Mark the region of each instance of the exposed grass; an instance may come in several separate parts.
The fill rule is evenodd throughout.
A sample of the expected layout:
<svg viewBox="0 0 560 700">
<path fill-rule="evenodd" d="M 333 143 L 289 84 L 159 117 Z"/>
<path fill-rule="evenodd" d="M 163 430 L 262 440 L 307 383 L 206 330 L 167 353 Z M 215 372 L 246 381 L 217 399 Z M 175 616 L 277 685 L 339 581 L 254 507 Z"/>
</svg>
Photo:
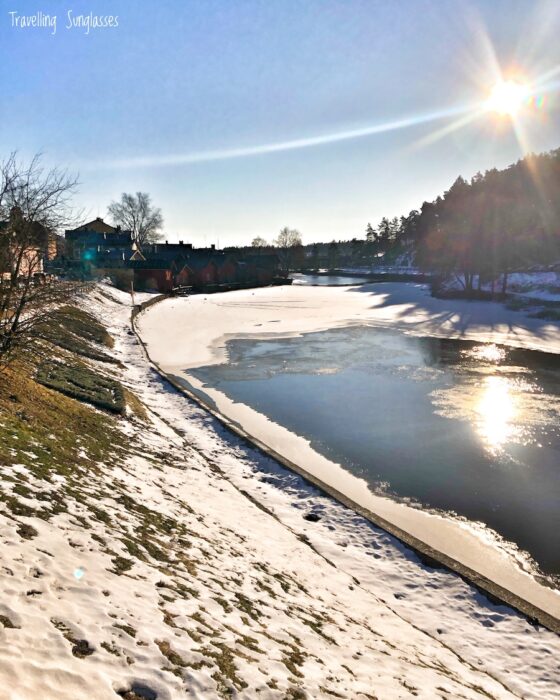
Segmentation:
<svg viewBox="0 0 560 700">
<path fill-rule="evenodd" d="M 300 688 L 294 688 L 289 689 L 283 699 L 284 700 L 306 700 L 307 696 L 305 692 Z"/>
<path fill-rule="evenodd" d="M 117 360 L 105 352 L 101 348 L 109 349 L 113 347 L 113 339 L 103 326 L 92 316 L 83 310 L 70 306 L 64 306 L 56 311 L 51 318 L 39 327 L 38 332 L 40 337 L 59 347 L 67 350 L 77 355 L 104 362 L 117 363 Z"/>
<path fill-rule="evenodd" d="M 86 658 L 94 653 L 95 649 L 91 647 L 86 639 L 77 639 L 67 625 L 63 621 L 55 619 L 51 619 L 51 622 L 56 629 L 60 631 L 65 638 L 72 646 L 71 650 L 73 655 L 78 658 L 82 659 Z"/>
<path fill-rule="evenodd" d="M 2 372 L 0 383 L 0 465 L 10 465 L 17 462 L 26 466 L 34 476 L 49 481 L 52 473 L 68 476 L 94 468 L 92 462 L 102 461 L 109 451 L 115 456 L 121 451 L 118 429 L 114 418 L 107 414 L 92 411 L 90 408 L 60 394 L 55 393 L 35 382 L 32 376 L 35 368 L 27 364 L 15 363 Z"/>
<path fill-rule="evenodd" d="M 254 606 L 252 601 L 248 597 L 241 593 L 235 592 L 235 597 L 237 601 L 236 607 L 242 612 L 243 612 L 251 618 L 256 621 L 261 617 L 262 613 Z"/>
<path fill-rule="evenodd" d="M 291 650 L 285 654 L 282 660 L 283 663 L 293 676 L 300 678 L 303 678 L 304 676 L 299 667 L 301 667 L 305 661 L 306 655 L 305 653 L 295 646 L 292 646 Z"/>
<path fill-rule="evenodd" d="M 139 400 L 137 396 L 129 390 L 125 388 L 123 388 L 125 403 L 134 414 L 138 418 L 142 421 L 147 421 L 148 417 L 148 413 L 143 403 Z"/>
<path fill-rule="evenodd" d="M 218 692 L 222 697 L 229 697 L 235 694 L 235 691 L 243 690 L 248 684 L 238 676 L 234 658 L 234 651 L 229 648 L 224 642 L 212 641 L 212 647 L 208 646 L 200 650 L 204 657 L 209 658 L 213 660 L 218 669 L 211 677 L 216 681 Z"/>
<path fill-rule="evenodd" d="M 119 556 L 115 556 L 112 560 L 114 567 L 114 573 L 118 575 L 125 573 L 131 569 L 135 562 L 131 559 Z"/>
<path fill-rule="evenodd" d="M 38 532 L 30 525 L 20 521 L 20 517 L 37 517 L 47 521 L 54 515 L 67 511 L 69 498 L 87 506 L 88 499 L 82 494 L 81 487 L 84 476 L 99 473 L 101 464 L 117 463 L 125 457 L 126 450 L 122 443 L 122 434 L 118 427 L 118 419 L 108 413 L 93 410 L 88 406 L 42 386 L 33 379 L 37 368 L 31 358 L 13 363 L 2 371 L 0 378 L 0 472 L 4 480 L 13 486 L 0 490 L 0 499 L 7 507 L 6 514 L 17 520 L 17 533 L 24 539 L 34 538 Z M 96 510 L 93 514 L 98 519 L 109 519 L 103 510 L 92 503 Z M 87 519 L 80 516 L 83 527 L 90 527 Z M 52 478 L 56 475 L 65 479 L 57 481 Z M 16 470 L 10 467 L 14 464 L 22 465 Z"/>
<path fill-rule="evenodd" d="M 10 618 L 4 615 L 0 615 L 0 624 L 6 629 L 18 629 L 18 626 L 15 625 Z"/>
<path fill-rule="evenodd" d="M 32 539 L 38 535 L 37 530 L 28 524 L 23 523 L 19 525 L 17 530 L 18 534 L 24 539 Z"/>
<path fill-rule="evenodd" d="M 183 668 L 186 667 L 186 663 L 182 656 L 173 650 L 169 643 L 164 640 L 155 640 L 155 643 L 158 647 L 163 656 L 174 666 Z"/>
<path fill-rule="evenodd" d="M 125 400 L 123 388 L 120 384 L 93 371 L 84 365 L 68 365 L 49 362 L 45 362 L 40 365 L 37 372 L 37 381 L 45 386 L 60 392 L 72 398 L 89 403 L 97 407 L 116 413 L 123 414 L 125 410 Z"/>
<path fill-rule="evenodd" d="M 114 627 L 123 631 L 133 638 L 136 637 L 137 632 L 135 628 L 130 625 L 117 623 L 114 623 L 113 627 Z"/>
<path fill-rule="evenodd" d="M 61 327 L 79 337 L 109 348 L 114 347 L 114 340 L 105 327 L 92 315 L 83 310 L 73 306 L 63 306 L 52 317 L 52 324 L 57 324 Z"/>
<path fill-rule="evenodd" d="M 115 656 L 119 656 L 122 654 L 121 653 L 117 647 L 115 645 L 112 641 L 110 645 L 108 642 L 101 642 L 100 646 L 106 651 L 111 654 Z"/>
</svg>

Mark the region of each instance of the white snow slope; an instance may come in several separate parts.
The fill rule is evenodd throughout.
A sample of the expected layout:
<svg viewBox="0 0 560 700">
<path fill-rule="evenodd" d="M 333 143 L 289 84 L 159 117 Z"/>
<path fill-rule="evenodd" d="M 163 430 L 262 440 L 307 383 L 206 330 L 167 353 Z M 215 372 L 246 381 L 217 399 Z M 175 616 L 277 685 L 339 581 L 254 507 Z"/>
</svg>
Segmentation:
<svg viewBox="0 0 560 700">
<path fill-rule="evenodd" d="M 95 464 L 69 489 L 70 475 L 44 482 L 27 471 L 28 504 L 48 491 L 63 493 L 69 510 L 53 514 L 48 520 L 22 515 L 18 521 L 38 531 L 32 539 L 21 538 L 13 519 L 0 512 L 2 555 L 0 613 L 0 698 L 15 700 L 115 700 L 120 696 L 165 699 L 231 697 L 249 699 L 345 698 L 391 700 L 401 698 L 557 698 L 560 639 L 505 607 L 492 604 L 454 574 L 425 567 L 398 542 L 227 433 L 218 422 L 164 383 L 145 359 L 129 327 L 129 296 L 101 287 L 84 304 L 105 323 L 115 338 L 114 354 L 123 364 L 110 370 L 148 407 L 148 419 L 114 418 L 129 457 Z M 15 476 L 26 471 L 25 465 L 0 465 L 3 490 L 13 488 Z M 309 522 L 302 517 L 311 510 L 321 516 L 319 522 Z"/>
</svg>

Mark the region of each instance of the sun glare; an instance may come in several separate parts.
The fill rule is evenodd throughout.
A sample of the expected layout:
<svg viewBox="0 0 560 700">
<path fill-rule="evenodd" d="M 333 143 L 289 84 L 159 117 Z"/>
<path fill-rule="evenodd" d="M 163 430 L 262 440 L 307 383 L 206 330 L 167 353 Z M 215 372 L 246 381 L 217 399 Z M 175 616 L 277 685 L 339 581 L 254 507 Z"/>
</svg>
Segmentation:
<svg viewBox="0 0 560 700">
<path fill-rule="evenodd" d="M 505 377 L 493 376 L 487 376 L 477 406 L 478 422 L 479 432 L 490 451 L 499 452 L 503 446 L 515 433 L 515 428 L 512 422 L 516 415 L 515 401 L 511 391 L 512 386 L 510 381 Z"/>
<path fill-rule="evenodd" d="M 528 85 L 512 80 L 505 80 L 499 82 L 494 86 L 486 103 L 487 110 L 504 115 L 514 116 L 530 96 L 530 91 Z"/>
</svg>

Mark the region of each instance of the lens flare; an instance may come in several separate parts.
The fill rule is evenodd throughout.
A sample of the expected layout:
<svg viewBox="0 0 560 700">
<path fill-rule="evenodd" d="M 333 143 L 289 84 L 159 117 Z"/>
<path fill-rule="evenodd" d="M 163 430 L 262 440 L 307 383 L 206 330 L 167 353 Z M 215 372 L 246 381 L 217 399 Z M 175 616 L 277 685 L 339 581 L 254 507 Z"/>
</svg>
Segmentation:
<svg viewBox="0 0 560 700">
<path fill-rule="evenodd" d="M 536 111 L 542 111 L 546 106 L 546 99 L 545 95 L 531 95 L 527 101 L 527 105 L 531 108 Z"/>
</svg>

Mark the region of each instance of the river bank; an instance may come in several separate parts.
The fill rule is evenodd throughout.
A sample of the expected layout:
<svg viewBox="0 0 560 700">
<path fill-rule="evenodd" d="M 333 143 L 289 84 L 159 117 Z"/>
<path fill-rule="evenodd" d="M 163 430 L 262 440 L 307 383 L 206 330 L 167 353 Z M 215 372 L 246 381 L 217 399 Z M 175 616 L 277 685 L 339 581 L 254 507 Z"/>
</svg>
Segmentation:
<svg viewBox="0 0 560 700">
<path fill-rule="evenodd" d="M 496 601 L 491 601 L 457 575 L 420 560 L 410 548 L 225 429 L 220 421 L 178 392 L 154 370 L 132 330 L 130 295 L 100 284 L 79 303 L 106 331 L 112 362 L 80 359 L 67 350 L 49 353 L 67 365 L 85 361 L 90 371 L 119 383 L 124 388 L 128 407 L 124 415 L 109 414 L 34 383 L 32 376 L 20 375 L 0 385 L 1 481 L 0 536 L 2 544 L 0 631 L 0 698 L 12 700 L 140 697 L 145 700 L 218 699 L 311 700 L 336 697 L 387 700 L 396 698 L 555 699 L 558 693 L 557 663 L 560 637 Z"/>
<path fill-rule="evenodd" d="M 292 288 L 288 290 L 261 290 L 241 295 L 167 301 L 141 319 L 140 329 L 153 357 L 167 373 L 196 393 L 223 415 L 292 463 L 301 465 L 317 479 L 328 484 L 353 502 L 427 543 L 432 547 L 556 616 L 560 613 L 558 595 L 530 576 L 521 555 L 498 545 L 492 533 L 477 526 L 423 511 L 372 493 L 365 482 L 316 452 L 307 441 L 243 404 L 232 400 L 195 377 L 192 368 L 223 361 L 225 357 L 225 342 L 231 338 L 270 338 L 289 337 L 326 327 L 337 328 L 366 322 L 375 326 L 397 328 L 416 335 L 469 338 L 473 340 L 509 343 L 518 347 L 545 348 L 550 352 L 558 351 L 558 331 L 554 325 L 484 302 L 444 302 L 432 298 L 423 285 L 380 284 L 346 288 Z M 165 336 L 168 323 L 174 330 L 175 343 Z M 180 332 L 188 326 L 188 334 Z"/>
</svg>

